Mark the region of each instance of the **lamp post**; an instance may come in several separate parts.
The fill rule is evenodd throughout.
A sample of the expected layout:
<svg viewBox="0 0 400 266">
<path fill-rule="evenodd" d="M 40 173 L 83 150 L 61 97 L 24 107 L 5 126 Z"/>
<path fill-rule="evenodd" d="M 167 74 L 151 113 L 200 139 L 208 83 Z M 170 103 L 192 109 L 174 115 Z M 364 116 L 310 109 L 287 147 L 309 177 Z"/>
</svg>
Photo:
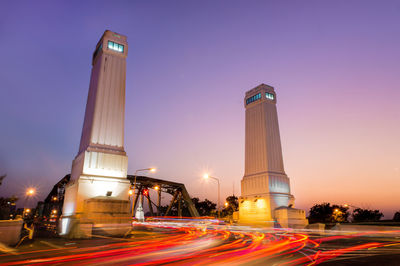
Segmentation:
<svg viewBox="0 0 400 266">
<path fill-rule="evenodd" d="M 362 209 L 360 207 L 352 205 L 345 203 L 343 206 L 347 208 L 351 208 L 350 207 L 354 209 L 358 209 L 356 208 Z"/>
<path fill-rule="evenodd" d="M 354 218 L 354 211 L 357 209 L 362 209 L 362 208 L 357 206 L 346 203 L 343 205 L 345 208 L 348 208 L 350 212 L 350 208 L 354 209 L 352 210 L 353 214 L 352 214 Z M 350 216 L 350 213 L 349 214 Z"/>
<path fill-rule="evenodd" d="M 160 212 L 161 200 L 161 187 L 158 185 L 157 184 L 154 188 L 157 192 L 158 197 L 157 204 L 157 216 L 160 216 Z"/>
<path fill-rule="evenodd" d="M 217 206 L 218 214 L 218 218 L 220 218 L 220 182 L 218 178 L 211 176 L 207 173 L 203 175 L 203 178 L 207 180 L 208 179 L 210 178 L 217 181 L 218 185 L 218 199 Z"/>
<path fill-rule="evenodd" d="M 146 171 L 155 172 L 156 170 L 156 168 L 146 168 L 142 169 L 139 169 L 135 171 L 134 176 L 134 181 L 133 192 L 131 192 L 131 189 L 129 193 L 131 196 L 131 194 L 135 194 L 136 186 L 136 178 L 138 173 L 141 172 Z M 133 199 L 132 202 L 132 218 L 134 215 L 135 202 Z"/>
<path fill-rule="evenodd" d="M 26 201 L 27 201 L 29 197 L 33 196 L 35 193 L 36 192 L 34 188 L 28 188 L 26 192 L 26 196 L 24 206 L 25 204 L 23 212 L 23 217 L 25 217 L 25 214 L 30 212 L 31 210 L 26 208 L 25 205 L 26 207 Z"/>
</svg>

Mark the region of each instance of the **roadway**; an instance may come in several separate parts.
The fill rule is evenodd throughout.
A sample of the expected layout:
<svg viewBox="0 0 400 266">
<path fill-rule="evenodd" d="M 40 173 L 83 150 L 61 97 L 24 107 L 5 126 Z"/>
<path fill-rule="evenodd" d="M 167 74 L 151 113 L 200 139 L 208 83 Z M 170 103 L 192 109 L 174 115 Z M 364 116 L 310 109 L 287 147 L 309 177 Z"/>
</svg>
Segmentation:
<svg viewBox="0 0 400 266">
<path fill-rule="evenodd" d="M 37 238 L 31 243 L 25 243 L 16 249 L 3 250 L 0 255 L 0 265 L 62 265 L 66 264 L 75 265 L 89 264 L 94 265 L 159 265 L 163 264 L 184 265 L 210 265 L 214 264 L 233 265 L 314 265 L 318 264 L 331 265 L 400 265 L 400 231 L 382 232 L 333 232 L 320 234 L 316 231 L 257 228 L 238 226 L 219 225 L 212 221 L 207 222 L 191 223 L 158 222 L 135 224 L 135 228 L 126 238 L 116 238 L 100 236 L 95 236 L 91 239 L 71 240 L 59 238 Z"/>
</svg>

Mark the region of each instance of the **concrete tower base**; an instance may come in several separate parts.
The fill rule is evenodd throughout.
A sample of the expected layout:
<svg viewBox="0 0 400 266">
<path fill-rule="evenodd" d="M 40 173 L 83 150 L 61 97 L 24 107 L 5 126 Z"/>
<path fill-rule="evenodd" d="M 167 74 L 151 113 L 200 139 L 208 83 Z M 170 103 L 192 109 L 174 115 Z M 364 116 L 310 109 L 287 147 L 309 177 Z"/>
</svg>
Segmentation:
<svg viewBox="0 0 400 266">
<path fill-rule="evenodd" d="M 128 193 L 129 186 L 130 184 L 128 180 L 94 177 L 86 177 L 82 176 L 78 180 L 74 180 L 67 185 L 66 190 L 64 204 L 64 210 L 59 229 L 60 235 L 70 238 L 87 238 L 91 237 L 92 233 L 115 236 L 122 235 L 130 228 L 131 224 L 130 202 L 124 199 Z M 99 195 L 107 195 L 108 192 L 112 194 L 108 196 L 96 196 Z"/>
<path fill-rule="evenodd" d="M 83 212 L 68 216 L 63 216 L 61 220 L 61 235 L 67 238 L 88 238 L 92 237 L 92 234 L 114 236 L 123 236 L 126 232 L 130 230 L 131 226 L 130 202 L 126 200 L 111 199 L 108 197 L 102 197 L 97 197 L 84 200 L 84 210 Z"/>
<path fill-rule="evenodd" d="M 308 225 L 308 221 L 306 218 L 306 214 L 304 210 L 297 209 L 289 207 L 280 207 L 273 209 L 270 208 L 270 197 L 256 196 L 252 197 L 241 198 L 239 201 L 239 212 L 238 223 L 245 225 L 251 225 L 267 227 L 295 228 L 304 228 Z"/>
<path fill-rule="evenodd" d="M 274 227 L 274 220 L 272 217 L 270 206 L 270 198 L 266 196 L 256 196 L 250 197 L 243 198 L 239 198 L 239 223 L 242 224 L 257 225 L 259 226 Z"/>
<path fill-rule="evenodd" d="M 277 224 L 278 224 L 283 228 L 294 228 L 301 229 L 305 228 L 308 224 L 308 220 L 306 218 L 306 214 L 304 210 L 287 207 L 279 207 L 274 210 L 274 214 Z"/>
</svg>

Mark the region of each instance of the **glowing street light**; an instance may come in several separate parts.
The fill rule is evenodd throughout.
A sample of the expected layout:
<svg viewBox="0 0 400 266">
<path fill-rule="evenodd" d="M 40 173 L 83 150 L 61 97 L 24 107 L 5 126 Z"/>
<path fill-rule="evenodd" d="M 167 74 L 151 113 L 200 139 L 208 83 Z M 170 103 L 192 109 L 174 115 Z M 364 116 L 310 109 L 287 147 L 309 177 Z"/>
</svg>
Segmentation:
<svg viewBox="0 0 400 266">
<path fill-rule="evenodd" d="M 360 208 L 361 209 L 360 207 L 356 206 L 346 203 L 343 205 L 345 208 L 350 208 L 350 207 L 354 209 Z"/>
<path fill-rule="evenodd" d="M 226 208 L 230 205 L 228 204 L 230 203 L 226 202 L 224 204 Z"/>
<path fill-rule="evenodd" d="M 157 191 L 161 188 L 157 185 L 153 187 L 155 188 L 154 189 Z"/>
<path fill-rule="evenodd" d="M 35 194 L 36 190 L 33 188 L 28 188 L 26 191 L 26 196 L 24 206 L 24 213 L 29 213 L 30 211 L 30 209 L 25 209 L 26 203 L 27 200 Z"/>
<path fill-rule="evenodd" d="M 137 174 L 138 172 L 149 171 L 154 173 L 155 171 L 156 173 L 156 168 L 143 168 L 145 169 L 140 169 L 136 170 L 134 176 L 135 176 L 134 183 L 134 191 L 136 188 L 136 180 Z"/>
<path fill-rule="evenodd" d="M 129 195 L 133 195 L 133 190 L 131 189 L 128 191 Z"/>
<path fill-rule="evenodd" d="M 35 189 L 33 188 L 29 188 L 26 193 L 27 196 L 31 196 L 35 194 Z"/>
<path fill-rule="evenodd" d="M 218 185 L 218 200 L 217 205 L 218 213 L 218 217 L 220 217 L 220 182 L 218 178 L 211 176 L 207 173 L 206 172 L 203 176 L 203 178 L 207 180 L 208 179 L 212 179 L 217 181 Z"/>
</svg>

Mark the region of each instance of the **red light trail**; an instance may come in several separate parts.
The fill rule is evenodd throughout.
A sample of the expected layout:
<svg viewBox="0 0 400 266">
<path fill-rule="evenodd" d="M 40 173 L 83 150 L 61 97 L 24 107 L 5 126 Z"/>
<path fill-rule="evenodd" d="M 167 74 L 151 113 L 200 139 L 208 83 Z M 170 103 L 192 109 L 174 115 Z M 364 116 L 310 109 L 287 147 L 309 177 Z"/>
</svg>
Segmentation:
<svg viewBox="0 0 400 266">
<path fill-rule="evenodd" d="M 261 264 L 294 265 L 313 265 L 334 259 L 345 254 L 354 254 L 360 251 L 369 251 L 375 248 L 400 246 L 400 240 L 381 242 L 368 242 L 350 246 L 333 248 L 325 245 L 331 242 L 347 240 L 372 233 L 377 234 L 385 234 L 385 232 L 370 232 L 321 237 L 313 232 L 308 233 L 278 229 L 259 229 L 259 231 L 247 227 L 218 225 L 212 221 L 200 223 L 159 222 L 133 224 L 141 229 L 135 230 L 131 239 L 121 239 L 116 243 L 87 247 L 65 247 L 54 250 L 35 251 L 22 253 L 26 259 L 20 259 L 16 256 L 13 261 L 6 262 L 0 265 L 26 265 L 70 264 L 79 265 L 83 264 L 152 265 L 168 264 L 181 265 L 204 265 L 217 264 L 244 265 Z M 399 234 L 400 231 L 391 231 L 390 234 Z M 7 256 L 12 259 L 12 254 Z"/>
</svg>

